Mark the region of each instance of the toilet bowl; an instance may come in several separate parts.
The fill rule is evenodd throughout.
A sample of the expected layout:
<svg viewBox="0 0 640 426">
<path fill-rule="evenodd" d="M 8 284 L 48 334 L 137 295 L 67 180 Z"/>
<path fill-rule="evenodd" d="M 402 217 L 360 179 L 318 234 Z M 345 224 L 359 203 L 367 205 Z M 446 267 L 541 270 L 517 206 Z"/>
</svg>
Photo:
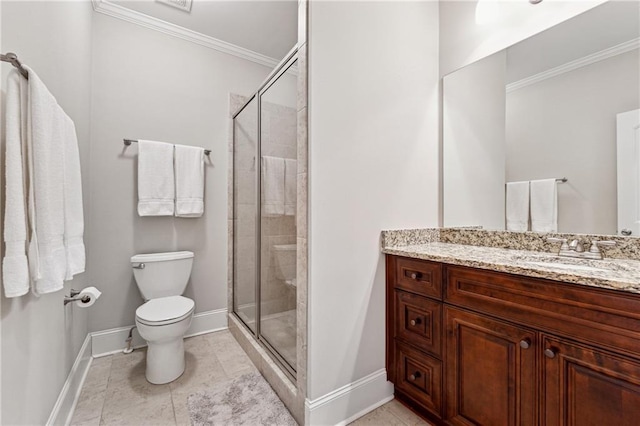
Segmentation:
<svg viewBox="0 0 640 426">
<path fill-rule="evenodd" d="M 169 383 L 181 376 L 185 369 L 184 348 L 184 335 L 190 326 L 195 308 L 194 300 L 181 296 L 185 289 L 190 275 L 194 254 L 190 252 L 178 252 L 146 254 L 133 256 L 131 260 L 137 285 L 146 302 L 137 309 L 135 321 L 140 335 L 148 344 L 145 376 L 150 383 L 157 384 Z"/>
<path fill-rule="evenodd" d="M 277 278 L 283 281 L 288 285 L 294 287 L 296 286 L 296 266 L 297 254 L 296 250 L 297 248 L 296 244 L 284 244 L 280 245 L 274 245 L 273 250 L 275 258 L 276 270 L 276 278 Z"/>
</svg>

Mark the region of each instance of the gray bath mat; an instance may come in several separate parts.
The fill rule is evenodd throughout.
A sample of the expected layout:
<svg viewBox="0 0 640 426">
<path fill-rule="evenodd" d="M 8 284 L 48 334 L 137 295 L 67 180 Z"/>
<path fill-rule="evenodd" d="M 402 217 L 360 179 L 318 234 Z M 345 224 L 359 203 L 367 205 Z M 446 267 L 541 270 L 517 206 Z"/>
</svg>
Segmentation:
<svg viewBox="0 0 640 426">
<path fill-rule="evenodd" d="M 282 402 L 262 376 L 258 373 L 249 373 L 234 379 L 214 385 L 210 390 L 198 392 L 188 397 L 187 404 L 192 425 L 199 426 L 225 426 L 230 425 L 263 426 L 298 426 Z"/>
</svg>

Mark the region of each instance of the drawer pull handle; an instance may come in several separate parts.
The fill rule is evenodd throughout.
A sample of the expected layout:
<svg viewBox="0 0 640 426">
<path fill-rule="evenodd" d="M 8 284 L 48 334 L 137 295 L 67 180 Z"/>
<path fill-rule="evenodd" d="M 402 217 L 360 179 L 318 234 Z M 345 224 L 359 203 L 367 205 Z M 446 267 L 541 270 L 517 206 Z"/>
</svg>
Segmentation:
<svg viewBox="0 0 640 426">
<path fill-rule="evenodd" d="M 544 355 L 548 358 L 552 359 L 556 357 L 557 352 L 558 351 L 552 348 L 548 348 L 544 350 Z"/>
<path fill-rule="evenodd" d="M 409 376 L 409 378 L 411 381 L 415 381 L 417 379 L 421 377 L 421 373 L 418 371 L 415 372 L 415 373 Z"/>
<path fill-rule="evenodd" d="M 417 280 L 422 278 L 422 274 L 418 272 L 413 272 L 410 274 L 410 278 L 414 280 Z"/>
<path fill-rule="evenodd" d="M 531 340 L 528 338 L 524 338 L 526 339 L 521 340 L 519 344 L 522 349 L 527 349 L 529 348 L 531 344 Z"/>
<path fill-rule="evenodd" d="M 422 323 L 422 319 L 419 317 L 418 316 L 415 320 L 411 320 L 410 323 L 411 326 L 415 326 L 420 324 Z"/>
</svg>

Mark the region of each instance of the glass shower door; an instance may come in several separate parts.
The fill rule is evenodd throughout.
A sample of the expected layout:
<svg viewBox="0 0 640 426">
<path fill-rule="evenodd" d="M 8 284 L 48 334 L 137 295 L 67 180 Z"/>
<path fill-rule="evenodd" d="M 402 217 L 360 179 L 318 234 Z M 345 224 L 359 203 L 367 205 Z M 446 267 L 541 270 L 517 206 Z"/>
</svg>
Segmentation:
<svg viewBox="0 0 640 426">
<path fill-rule="evenodd" d="M 296 277 L 296 252 L 297 146 L 297 60 L 282 68 L 284 70 L 260 94 L 261 200 L 260 232 L 261 236 L 260 265 L 260 339 L 268 345 L 281 359 L 288 370 L 295 375 L 296 361 L 296 308 L 297 304 Z"/>
<path fill-rule="evenodd" d="M 258 195 L 257 191 L 259 166 L 258 157 L 258 102 L 256 96 L 234 118 L 233 170 L 233 215 L 234 220 L 233 245 L 233 259 L 234 311 L 253 333 L 257 335 L 257 306 L 256 302 L 258 275 L 257 265 L 258 225 Z"/>
</svg>

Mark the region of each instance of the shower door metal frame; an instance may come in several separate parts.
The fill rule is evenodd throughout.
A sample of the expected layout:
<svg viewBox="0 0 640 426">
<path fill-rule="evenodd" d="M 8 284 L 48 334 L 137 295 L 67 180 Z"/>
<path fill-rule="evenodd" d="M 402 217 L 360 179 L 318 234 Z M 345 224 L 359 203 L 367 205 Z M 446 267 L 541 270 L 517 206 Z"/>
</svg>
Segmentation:
<svg viewBox="0 0 640 426">
<path fill-rule="evenodd" d="M 256 171 L 256 230 L 256 261 L 255 294 L 255 333 L 236 312 L 236 302 L 235 298 L 236 280 L 235 268 L 236 264 L 235 249 L 236 228 L 235 181 L 235 166 L 233 175 L 232 205 L 234 221 L 233 230 L 233 268 L 234 272 L 232 284 L 233 298 L 232 313 L 256 339 L 256 340 L 277 363 L 286 374 L 295 382 L 296 378 L 295 366 L 291 366 L 261 334 L 261 299 L 262 237 L 261 221 L 262 201 L 261 175 L 262 161 L 261 155 L 262 149 L 261 130 L 262 102 L 261 98 L 264 92 L 270 88 L 291 66 L 298 58 L 298 47 L 296 44 L 287 54 L 284 58 L 272 71 L 259 87 L 257 91 L 251 95 L 245 104 L 231 117 L 235 123 L 236 117 L 255 99 L 257 103 L 257 132 L 255 157 Z M 235 149 L 235 133 L 232 141 Z M 235 164 L 235 151 L 234 152 L 234 166 Z M 235 131 L 235 124 L 232 129 Z"/>
</svg>

